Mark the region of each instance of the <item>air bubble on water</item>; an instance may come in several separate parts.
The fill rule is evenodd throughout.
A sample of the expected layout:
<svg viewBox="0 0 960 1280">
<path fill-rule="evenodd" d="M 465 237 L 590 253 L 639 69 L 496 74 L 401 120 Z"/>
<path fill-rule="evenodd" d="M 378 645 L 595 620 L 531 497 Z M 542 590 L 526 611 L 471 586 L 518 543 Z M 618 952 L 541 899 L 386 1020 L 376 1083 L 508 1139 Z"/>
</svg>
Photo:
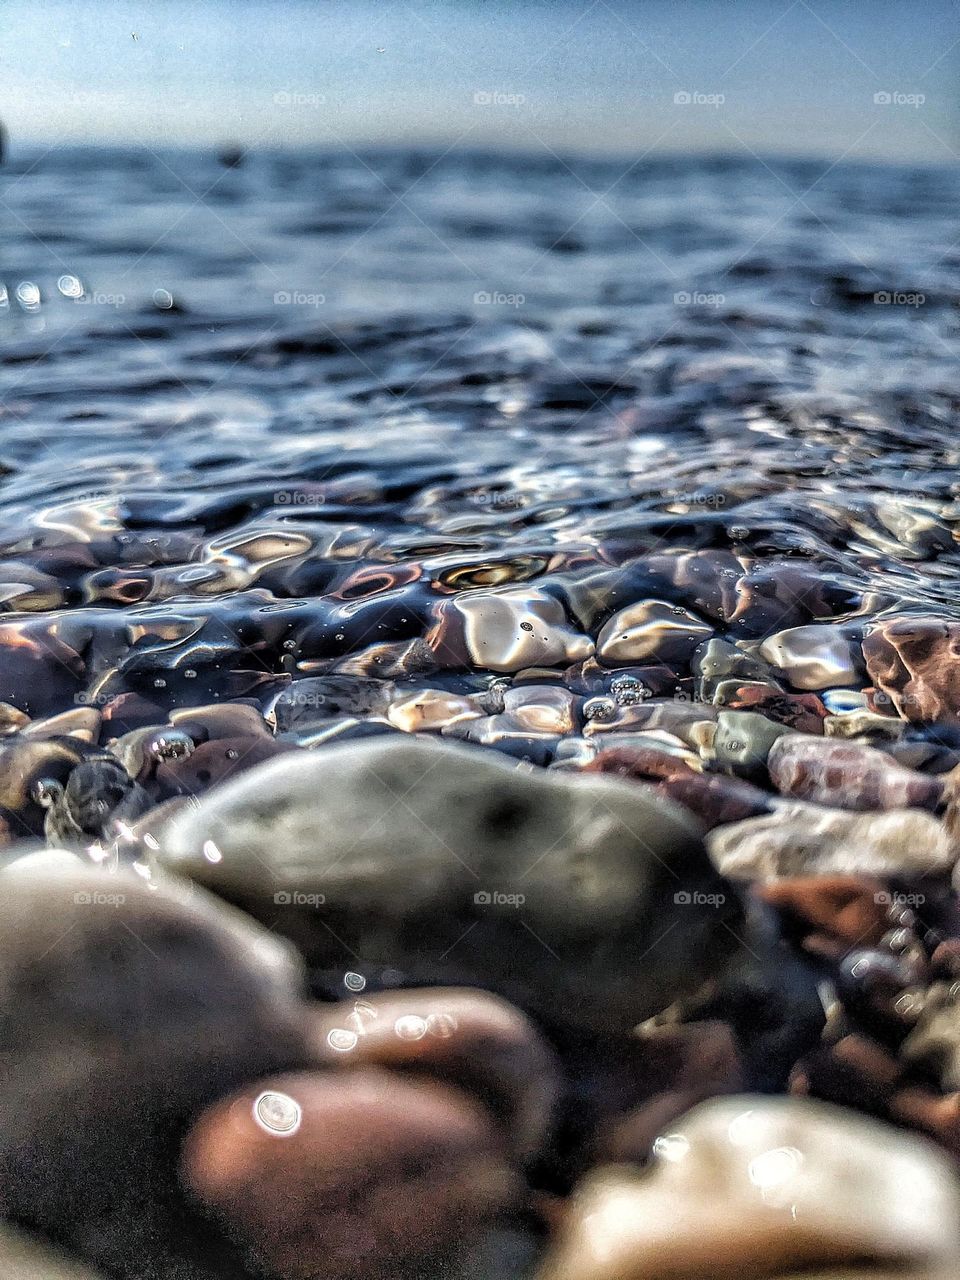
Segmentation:
<svg viewBox="0 0 960 1280">
<path fill-rule="evenodd" d="M 235 760 L 239 758 L 239 751 L 233 748 L 228 748 L 225 754 L 228 760 Z"/>
<path fill-rule="evenodd" d="M 41 777 L 33 783 L 31 789 L 31 797 L 35 803 L 44 808 L 50 808 L 63 793 L 63 785 L 58 781 Z"/>
<path fill-rule="evenodd" d="M 403 1040 L 419 1040 L 427 1034 L 427 1023 L 425 1019 L 417 1015 L 406 1015 L 396 1020 L 394 1028 L 396 1035 Z"/>
<path fill-rule="evenodd" d="M 435 1038 L 447 1039 L 453 1036 L 458 1026 L 457 1020 L 453 1015 L 444 1013 L 430 1014 L 426 1021 L 427 1033 Z"/>
<path fill-rule="evenodd" d="M 203 843 L 202 850 L 204 858 L 209 862 L 214 864 L 221 862 L 223 857 L 222 853 L 214 842 L 208 839 Z"/>
<path fill-rule="evenodd" d="M 338 1052 L 347 1052 L 355 1048 L 359 1039 L 357 1033 L 344 1028 L 334 1028 L 327 1034 L 327 1044 L 334 1050 Z"/>
<path fill-rule="evenodd" d="M 269 1132 L 282 1136 L 289 1136 L 299 1129 L 302 1119 L 302 1110 L 299 1104 L 288 1095 L 273 1091 L 268 1091 L 259 1095 L 254 1104 L 253 1112 L 255 1120 L 259 1126 Z"/>
<path fill-rule="evenodd" d="M 291 639 L 287 639 L 289 640 L 284 641 L 282 647 L 287 650 L 295 650 L 297 647 L 297 642 Z"/>
<path fill-rule="evenodd" d="M 195 679 L 197 676 L 197 670 L 188 668 L 183 671 L 183 675 L 185 679 Z"/>
<path fill-rule="evenodd" d="M 181 730 L 171 729 L 157 734 L 150 743 L 148 749 L 150 754 L 159 759 L 183 759 L 189 757 L 193 752 L 195 745 L 192 738 L 185 732 Z"/>
<path fill-rule="evenodd" d="M 583 706 L 583 714 L 586 720 L 607 721 L 614 719 L 617 713 L 616 703 L 612 699 L 605 697 L 595 697 L 587 699 Z"/>
<path fill-rule="evenodd" d="M 532 632 L 534 628 L 533 624 L 527 621 L 522 621 L 520 624 L 521 629 L 528 632 Z"/>
<path fill-rule="evenodd" d="M 16 286 L 15 296 L 22 307 L 27 310 L 36 310 L 40 307 L 41 297 L 40 288 L 33 282 L 29 281 L 22 281 Z"/>
<path fill-rule="evenodd" d="M 166 680 L 160 677 L 156 677 L 153 682 L 153 686 L 156 688 L 165 688 L 167 683 Z"/>
<path fill-rule="evenodd" d="M 346 973 L 343 980 L 346 988 L 352 992 L 360 992 L 366 987 L 366 980 L 364 976 L 355 972 L 351 971 Z"/>
<path fill-rule="evenodd" d="M 84 293 L 84 288 L 78 277 L 72 274 L 62 274 L 57 281 L 57 287 L 59 291 L 64 297 L 72 299 L 78 299 L 82 297 Z"/>
<path fill-rule="evenodd" d="M 167 290 L 163 288 L 159 288 L 154 291 L 152 296 L 154 304 L 158 309 L 167 310 L 171 309 L 175 303 L 172 294 Z"/>
</svg>

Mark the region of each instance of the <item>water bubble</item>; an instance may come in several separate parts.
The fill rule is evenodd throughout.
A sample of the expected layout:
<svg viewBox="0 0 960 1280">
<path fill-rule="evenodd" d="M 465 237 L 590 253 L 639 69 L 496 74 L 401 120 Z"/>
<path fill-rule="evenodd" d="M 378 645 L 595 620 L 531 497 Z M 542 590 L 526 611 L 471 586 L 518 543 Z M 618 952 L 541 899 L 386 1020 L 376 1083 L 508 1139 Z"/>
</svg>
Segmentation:
<svg viewBox="0 0 960 1280">
<path fill-rule="evenodd" d="M 57 288 L 64 297 L 75 299 L 81 298 L 84 293 L 84 288 L 81 282 L 77 276 L 70 274 L 64 274 L 59 277 L 57 281 Z"/>
<path fill-rule="evenodd" d="M 449 1014 L 440 1013 L 429 1015 L 426 1021 L 428 1034 L 435 1038 L 446 1039 L 452 1037 L 456 1030 L 458 1025 L 456 1018 Z"/>
<path fill-rule="evenodd" d="M 155 688 L 165 688 L 167 684 L 166 680 L 160 677 L 154 678 L 153 684 Z"/>
<path fill-rule="evenodd" d="M 15 296 L 22 307 L 27 310 L 36 310 L 40 307 L 41 295 L 39 287 L 31 281 L 22 281 L 16 286 Z"/>
<path fill-rule="evenodd" d="M 193 740 L 184 730 L 170 729 L 161 732 L 154 736 L 149 745 L 149 753 L 157 759 L 183 759 L 189 757 L 194 750 L 195 745 Z"/>
<path fill-rule="evenodd" d="M 185 679 L 195 679 L 197 676 L 197 670 L 188 668 L 184 670 L 182 674 Z"/>
<path fill-rule="evenodd" d="M 233 748 L 230 748 L 225 752 L 227 759 L 231 760 L 235 760 L 239 758 L 239 751 Z"/>
<path fill-rule="evenodd" d="M 610 690 L 619 706 L 637 705 L 650 695 L 650 691 L 638 678 L 628 675 L 622 675 L 614 678 L 610 683 Z"/>
<path fill-rule="evenodd" d="M 271 1132 L 286 1136 L 295 1132 L 301 1126 L 302 1112 L 300 1105 L 291 1097 L 283 1093 L 268 1091 L 259 1095 L 254 1105 L 254 1118 L 261 1127 Z"/>
<path fill-rule="evenodd" d="M 617 711 L 616 703 L 611 699 L 606 697 L 594 697 L 587 700 L 583 705 L 583 714 L 585 719 L 603 722 L 612 720 L 616 717 Z"/>
<path fill-rule="evenodd" d="M 427 1023 L 425 1019 L 417 1015 L 408 1015 L 395 1020 L 395 1032 L 398 1037 L 404 1040 L 419 1040 L 427 1034 Z"/>
<path fill-rule="evenodd" d="M 337 1052 L 348 1052 L 356 1047 L 359 1037 L 356 1032 L 343 1028 L 334 1028 L 327 1034 L 327 1045 Z"/>
<path fill-rule="evenodd" d="M 173 295 L 167 290 L 163 288 L 159 288 L 154 291 L 152 296 L 154 305 L 159 309 L 167 310 L 172 309 L 174 302 Z"/>
<path fill-rule="evenodd" d="M 520 625 L 521 629 L 527 632 L 532 632 L 534 628 L 533 624 L 528 621 L 521 621 Z"/>
<path fill-rule="evenodd" d="M 364 976 L 358 973 L 350 971 L 346 973 L 344 977 L 344 985 L 352 992 L 360 992 L 366 987 L 366 980 Z"/>
</svg>

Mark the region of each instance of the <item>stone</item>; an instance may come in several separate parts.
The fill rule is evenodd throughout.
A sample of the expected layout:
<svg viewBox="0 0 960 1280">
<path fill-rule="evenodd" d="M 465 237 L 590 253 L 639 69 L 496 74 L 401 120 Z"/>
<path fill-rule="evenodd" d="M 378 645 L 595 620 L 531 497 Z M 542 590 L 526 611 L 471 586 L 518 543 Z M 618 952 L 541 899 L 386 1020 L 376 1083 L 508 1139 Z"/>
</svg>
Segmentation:
<svg viewBox="0 0 960 1280">
<path fill-rule="evenodd" d="M 52 1248 L 44 1242 L 24 1234 L 9 1224 L 1 1224 L 0 1229 L 0 1274 L 4 1280 L 107 1280 L 101 1273 L 95 1272 L 79 1261 Z"/>
<path fill-rule="evenodd" d="M 266 720 L 279 733 L 314 725 L 321 721 L 346 716 L 385 714 L 395 690 L 392 682 L 356 675 L 327 675 L 299 679 L 280 692 L 267 708 Z"/>
<path fill-rule="evenodd" d="M 562 735 L 574 732 L 578 724 L 577 704 L 579 700 L 566 688 L 554 686 L 527 686 L 508 689 L 503 693 L 503 709 L 522 730 L 532 733 L 544 733 Z"/>
<path fill-rule="evenodd" d="M 151 808 L 151 798 L 127 773 L 120 763 L 110 756 L 106 755 L 81 762 L 73 768 L 63 786 L 49 784 L 47 796 L 41 802 L 48 808 L 43 830 L 50 843 L 74 843 L 85 844 L 111 834 L 115 823 L 135 820 Z"/>
<path fill-rule="evenodd" d="M 203 797 L 199 806 L 176 814 L 158 833 L 162 866 L 207 885 L 298 943 L 313 966 L 342 965 L 344 960 L 393 967 L 409 982 L 482 986 L 543 1017 L 598 1026 L 629 1026 L 675 999 L 677 988 L 695 988 L 732 947 L 728 925 L 739 919 L 739 906 L 724 888 L 703 853 L 699 826 L 689 813 L 642 785 L 583 774 L 518 769 L 490 752 L 404 735 L 295 755 L 269 763 Z M 657 940 L 674 936 L 684 962 Z"/>
<path fill-rule="evenodd" d="M 437 623 L 425 639 L 440 666 L 460 667 L 471 664 L 486 670 L 513 672 L 534 666 L 557 667 L 580 661 L 594 653 L 593 640 L 572 627 L 560 601 L 546 592 L 532 587 L 515 587 L 493 590 L 477 590 L 440 602 Z"/>
<path fill-rule="evenodd" d="M 774 634 L 760 644 L 759 653 L 772 667 L 778 668 L 793 687 L 804 690 L 818 690 L 858 684 L 861 672 L 853 642 L 839 627 L 826 625 L 813 624 L 791 628 Z"/>
<path fill-rule="evenodd" d="M 655 1166 L 643 1175 L 618 1166 L 597 1171 L 581 1186 L 562 1235 L 539 1272 L 539 1280 L 683 1280 L 803 1272 L 858 1267 L 866 1257 L 881 1264 L 947 1270 L 960 1260 L 960 1196 L 952 1161 L 933 1144 L 847 1110 L 808 1100 L 743 1095 L 709 1102 L 697 1107 L 655 1142 Z"/>
<path fill-rule="evenodd" d="M 879 715 L 863 708 L 836 715 L 827 715 L 822 723 L 824 736 L 842 738 L 875 736 L 895 740 L 902 735 L 904 727 L 903 722 L 888 716 Z"/>
<path fill-rule="evenodd" d="M 880 881 L 848 875 L 823 875 L 781 879 L 758 886 L 754 891 L 760 899 L 782 912 L 806 932 L 824 933 L 846 946 L 877 945 L 889 926 L 889 904 L 891 896 Z"/>
<path fill-rule="evenodd" d="M 713 627 L 682 608 L 659 600 L 647 599 L 632 605 L 614 615 L 602 628 L 597 639 L 597 653 L 600 660 L 608 666 L 629 664 L 646 659 L 655 659 L 667 663 L 687 664 L 700 643 L 713 635 Z"/>
<path fill-rule="evenodd" d="M 718 689 L 729 680 L 745 683 L 755 682 L 768 683 L 773 675 L 771 667 L 728 641 L 713 637 L 698 647 L 694 654 L 692 664 L 694 671 L 699 678 L 697 686 L 698 699 L 705 702 L 714 702 Z"/>
<path fill-rule="evenodd" d="M 438 731 L 452 724 L 481 717 L 483 713 L 476 701 L 467 696 L 455 694 L 445 690 L 427 688 L 405 693 L 392 702 L 386 711 L 386 717 L 393 726 L 407 733 Z"/>
<path fill-rule="evenodd" d="M 902 1045 L 902 1055 L 905 1062 L 915 1066 L 921 1066 L 932 1072 L 942 1091 L 955 1091 L 960 1089 L 960 1003 L 955 983 L 936 983 L 931 988 L 913 1030 Z"/>
<path fill-rule="evenodd" d="M 767 766 L 771 781 L 781 794 L 815 802 L 833 808 L 867 811 L 913 808 L 936 809 L 942 801 L 944 788 L 941 779 L 924 775 L 903 767 L 882 751 L 857 743 L 824 740 L 798 734 L 785 734 L 774 743 L 767 758 Z"/>
<path fill-rule="evenodd" d="M 746 710 L 755 712 L 798 733 L 823 735 L 826 710 L 819 698 L 812 693 L 792 694 L 772 690 L 766 685 L 749 685 L 730 690 L 723 686 L 719 689 L 715 701 L 734 710 Z"/>
<path fill-rule="evenodd" d="M 182 1161 L 183 1181 L 220 1221 L 257 1271 L 293 1280 L 379 1280 L 387 1275 L 402 1280 L 433 1274 L 467 1252 L 487 1222 L 517 1199 L 520 1185 L 505 1155 L 503 1140 L 491 1118 L 466 1095 L 434 1081 L 407 1080 L 392 1072 L 360 1067 L 347 1075 L 311 1072 L 266 1077 L 208 1108 L 187 1134 Z"/>
<path fill-rule="evenodd" d="M 180 1275 L 206 1279 L 207 1271 L 188 1269 L 199 1256 L 212 1258 L 210 1275 L 225 1274 L 232 1247 L 183 1197 L 176 1171 L 182 1131 L 201 1110 L 253 1078 L 301 1068 L 310 1058 L 300 994 L 304 974 L 290 946 L 202 891 L 176 882 L 150 884 L 137 873 L 57 868 L 4 871 L 0 908 L 0 1212 L 121 1280 L 161 1280 Z"/>
<path fill-rule="evenodd" d="M 960 723 L 960 622 L 928 618 L 891 618 L 883 621 L 863 638 L 862 646 L 868 673 L 876 688 L 890 699 L 900 715 L 909 721 Z"/>
<path fill-rule="evenodd" d="M 708 838 L 709 853 L 722 874 L 737 880 L 832 874 L 851 874 L 877 877 L 900 876 L 948 875 L 957 860 L 957 847 L 942 823 L 930 814 L 919 810 L 895 810 L 874 814 L 860 814 L 797 802 L 779 804 L 771 814 L 750 818 L 712 831 Z"/>
<path fill-rule="evenodd" d="M 560 1089 L 559 1068 L 554 1055 L 531 1022 L 514 1007 L 486 993 L 470 989 L 441 988 L 367 994 L 362 991 L 363 976 L 351 971 L 344 976 L 345 988 L 360 987 L 360 993 L 335 1005 L 317 1005 L 311 1017 L 311 1039 L 316 1059 L 340 1070 L 376 1066 L 434 1077 L 476 1095 L 503 1127 L 503 1138 L 518 1158 L 534 1155 L 543 1142 Z"/>
<path fill-rule="evenodd" d="M 775 742 L 787 732 L 784 726 L 774 723 L 758 713 L 722 710 L 717 716 L 716 731 L 709 746 L 702 754 L 718 768 L 753 782 L 767 782 L 767 757 Z"/>
</svg>

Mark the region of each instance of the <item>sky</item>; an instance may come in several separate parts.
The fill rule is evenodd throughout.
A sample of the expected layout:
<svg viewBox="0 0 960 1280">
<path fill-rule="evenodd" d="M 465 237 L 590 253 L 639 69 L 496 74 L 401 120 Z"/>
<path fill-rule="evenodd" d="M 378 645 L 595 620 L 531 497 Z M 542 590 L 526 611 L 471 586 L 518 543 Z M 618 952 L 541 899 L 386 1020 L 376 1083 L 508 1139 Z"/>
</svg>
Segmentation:
<svg viewBox="0 0 960 1280">
<path fill-rule="evenodd" d="M 452 0 L 0 0 L 0 114 L 12 146 L 68 142 L 263 147 L 411 144 L 599 153 L 703 151 L 952 162 L 960 158 L 960 5 L 957 0 L 931 0 L 917 7 L 896 0 Z"/>
</svg>

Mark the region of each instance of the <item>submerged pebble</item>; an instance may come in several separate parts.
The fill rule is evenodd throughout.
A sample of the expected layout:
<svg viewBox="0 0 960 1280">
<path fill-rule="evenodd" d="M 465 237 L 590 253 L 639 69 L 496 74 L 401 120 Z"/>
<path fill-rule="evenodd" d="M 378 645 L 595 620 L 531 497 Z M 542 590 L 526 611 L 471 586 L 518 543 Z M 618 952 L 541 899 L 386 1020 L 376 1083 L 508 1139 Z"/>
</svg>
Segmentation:
<svg viewBox="0 0 960 1280">
<path fill-rule="evenodd" d="M 759 654 L 774 667 L 779 669 L 794 687 L 806 690 L 820 690 L 855 684 L 860 676 L 854 642 L 837 627 L 810 625 L 789 629 L 771 636 L 759 645 Z"/>
<path fill-rule="evenodd" d="M 833 808 L 868 811 L 914 808 L 936 809 L 943 799 L 944 786 L 940 779 L 926 776 L 900 766 L 883 752 L 860 744 L 837 741 L 823 741 L 802 735 L 785 734 L 774 743 L 768 755 L 767 765 L 771 781 L 781 794 L 815 802 Z"/>
</svg>

